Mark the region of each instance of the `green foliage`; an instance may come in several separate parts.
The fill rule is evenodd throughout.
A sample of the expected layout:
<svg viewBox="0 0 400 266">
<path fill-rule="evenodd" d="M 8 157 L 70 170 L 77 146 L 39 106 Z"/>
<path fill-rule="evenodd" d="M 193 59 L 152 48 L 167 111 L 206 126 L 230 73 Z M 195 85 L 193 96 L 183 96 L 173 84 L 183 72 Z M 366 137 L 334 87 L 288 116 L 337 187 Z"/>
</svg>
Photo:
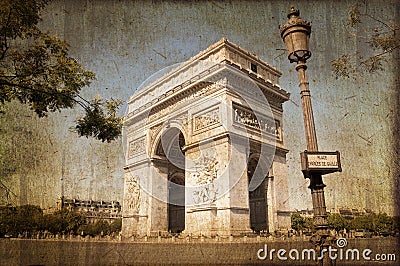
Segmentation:
<svg viewBox="0 0 400 266">
<path fill-rule="evenodd" d="M 40 229 L 42 225 L 42 221 L 43 213 L 40 207 L 32 205 L 22 205 L 24 206 L 20 206 L 16 207 L 15 221 L 16 225 L 16 229 L 20 232 L 31 232 L 29 233 L 36 231 Z"/>
<path fill-rule="evenodd" d="M 77 121 L 76 129 L 80 136 L 91 136 L 101 140 L 109 142 L 113 140 L 115 136 L 119 135 L 122 129 L 122 123 L 121 118 L 116 117 L 116 112 L 121 102 L 118 100 L 107 101 L 103 103 L 100 99 L 96 99 L 91 102 L 90 106 L 86 110 L 86 116 L 82 118 Z"/>
<path fill-rule="evenodd" d="M 348 230 L 355 230 L 359 229 L 374 233 L 378 235 L 381 234 L 385 235 L 386 234 L 395 232 L 400 230 L 400 217 L 397 216 L 393 217 L 388 216 L 386 213 L 380 213 L 378 214 L 372 213 L 369 214 L 358 216 L 353 219 L 347 219 L 343 218 L 340 214 L 328 214 L 327 220 L 329 229 L 333 229 L 338 232 L 346 228 Z M 299 213 L 293 213 L 291 216 L 291 225 L 293 229 L 297 231 L 310 232 L 315 232 L 313 218 L 308 217 L 304 218 Z"/>
<path fill-rule="evenodd" d="M 370 214 L 364 215 L 357 217 L 353 220 L 352 220 L 350 225 L 351 229 L 362 229 L 375 233 L 380 234 L 394 231 L 396 228 L 396 223 L 395 225 L 396 218 L 390 217 L 385 213 L 382 213 L 378 214 Z"/>
<path fill-rule="evenodd" d="M 313 232 L 313 234 L 316 230 L 315 231 L 314 219 L 311 217 L 307 217 L 306 216 L 305 221 L 304 227 L 305 231 L 309 232 Z"/>
<path fill-rule="evenodd" d="M 347 24 L 349 27 L 348 31 L 357 38 L 364 39 L 374 53 L 371 55 L 367 53 L 363 54 L 358 53 L 354 54 L 344 54 L 331 61 L 333 72 L 336 78 L 346 78 L 355 77 L 354 73 L 361 72 L 374 73 L 384 70 L 384 63 L 389 61 L 391 53 L 400 49 L 400 39 L 397 32 L 400 30 L 400 25 L 392 22 L 388 22 L 381 18 L 368 14 L 368 6 L 366 1 L 359 1 L 353 6 L 349 12 L 349 16 L 347 20 Z M 376 25 L 372 29 L 366 25 Z M 363 24 L 364 21 L 370 24 Z"/>
<path fill-rule="evenodd" d="M 63 209 L 58 211 L 53 214 L 45 215 L 44 218 L 45 222 L 43 228 L 49 231 L 54 234 L 59 233 L 68 233 L 72 232 L 76 234 L 81 226 L 85 224 L 85 217 L 81 214 L 70 211 L 66 209 Z"/>
<path fill-rule="evenodd" d="M 120 217 L 119 219 L 115 219 L 110 225 L 110 233 L 117 233 L 121 231 L 122 225 L 122 220 Z"/>
<path fill-rule="evenodd" d="M 16 222 L 14 218 L 15 216 L 15 208 L 4 206 L 0 206 L 0 237 L 3 237 L 8 234 L 12 234 L 14 231 L 15 226 L 16 228 Z"/>
<path fill-rule="evenodd" d="M 337 232 L 344 229 L 344 228 L 348 228 L 349 224 L 347 220 L 343 218 L 340 214 L 336 214 L 336 213 L 334 214 L 328 214 L 327 220 L 328 224 L 328 227 L 337 231 Z"/>
<path fill-rule="evenodd" d="M 354 27 L 360 23 L 361 23 L 361 15 L 360 8 L 361 4 L 358 2 L 353 6 L 349 12 L 348 23 L 351 27 Z"/>
<path fill-rule="evenodd" d="M 110 231 L 110 225 L 106 222 L 102 220 L 100 220 L 92 224 L 88 224 L 81 228 L 83 230 L 83 234 L 86 235 L 94 236 L 97 235 L 104 235 L 109 233 Z"/>
<path fill-rule="evenodd" d="M 292 213 L 291 218 L 291 225 L 292 229 L 297 231 L 300 232 L 300 231 L 305 232 L 313 232 L 315 231 L 314 222 L 313 218 L 309 217 L 303 217 L 298 213 Z"/>
<path fill-rule="evenodd" d="M 9 235 L 18 236 L 16 235 L 26 233 L 30 234 L 41 229 L 42 228 L 43 220 L 42 221 L 43 214 L 42 210 L 38 206 L 28 205 L 24 205 L 16 207 L 10 207 L 6 206 L 0 208 L 0 236 Z"/>
<path fill-rule="evenodd" d="M 101 235 L 110 235 L 113 233 L 118 233 L 121 229 L 122 223 L 122 219 L 115 219 L 111 224 L 103 220 L 99 220 L 94 223 L 84 225 L 78 230 L 84 234 L 82 235 L 88 235 L 92 236 Z"/>
<path fill-rule="evenodd" d="M 397 216 L 393 217 L 393 229 L 399 231 L 400 231 L 400 216 Z"/>
<path fill-rule="evenodd" d="M 305 220 L 300 214 L 296 213 L 292 213 L 291 218 L 291 228 L 296 231 L 302 231 L 304 228 L 305 224 Z"/>
<path fill-rule="evenodd" d="M 95 235 L 118 233 L 121 229 L 121 219 L 116 219 L 110 224 L 104 220 L 100 220 L 93 224 L 87 224 L 85 216 L 81 214 L 65 209 L 59 210 L 52 214 L 43 215 L 43 211 L 37 206 L 29 205 L 17 206 L 19 207 L 1 206 L 0 209 L 0 237 L 3 237 L 7 235 L 15 237 L 22 235 L 33 236 L 38 232 L 42 232 L 47 231 L 53 234 L 67 234 L 72 233 L 77 235 L 83 231 L 85 236 L 86 235 L 96 236 Z"/>
<path fill-rule="evenodd" d="M 355 70 L 351 61 L 350 55 L 346 54 L 344 55 L 342 55 L 338 58 L 331 61 L 332 67 L 333 67 L 333 71 L 337 79 L 339 77 L 345 78 L 348 78 L 353 74 L 355 73 Z"/>
<path fill-rule="evenodd" d="M 79 136 L 94 137 L 102 141 L 111 141 L 119 137 L 121 133 L 121 119 L 117 117 L 116 112 L 121 102 L 117 100 L 104 101 L 97 99 L 89 102 L 80 96 L 81 89 L 90 85 L 95 78 L 95 74 L 84 69 L 75 58 L 68 56 L 68 44 L 57 37 L 41 31 L 37 25 L 41 18 L 40 13 L 47 4 L 46 0 L 0 0 L 0 86 L 0 109 L 5 103 L 15 100 L 27 105 L 40 117 L 47 116 L 49 112 L 59 111 L 66 108 L 73 108 L 78 104 L 84 109 L 86 114 L 84 118 L 78 120 L 76 128 Z"/>
</svg>

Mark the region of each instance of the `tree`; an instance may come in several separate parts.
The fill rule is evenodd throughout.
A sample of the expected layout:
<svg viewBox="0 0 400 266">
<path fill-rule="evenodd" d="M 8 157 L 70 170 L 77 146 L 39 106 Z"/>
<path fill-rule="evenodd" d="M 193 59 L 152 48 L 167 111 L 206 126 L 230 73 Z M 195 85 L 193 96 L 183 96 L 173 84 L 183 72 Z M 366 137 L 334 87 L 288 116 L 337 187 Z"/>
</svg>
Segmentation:
<svg viewBox="0 0 400 266">
<path fill-rule="evenodd" d="M 59 210 L 52 214 L 45 215 L 44 218 L 45 222 L 42 228 L 43 230 L 47 230 L 54 234 L 61 233 L 68 233 L 72 232 L 76 234 L 81 226 L 85 225 L 86 221 L 84 215 L 69 210 L 65 208 L 60 210 Z"/>
<path fill-rule="evenodd" d="M 327 220 L 328 224 L 328 227 L 337 231 L 338 232 L 343 229 L 348 227 L 348 223 L 340 214 L 334 213 L 336 214 L 328 214 Z"/>
<path fill-rule="evenodd" d="M 394 231 L 396 226 L 396 219 L 397 218 L 388 216 L 386 213 L 374 214 L 376 213 L 370 213 L 372 214 L 368 214 L 356 217 L 355 219 L 351 221 L 351 229 L 362 229 L 378 234 L 390 233 Z"/>
<path fill-rule="evenodd" d="M 14 207 L 4 206 L 0 206 L 0 237 L 4 237 L 6 235 L 13 234 L 13 233 L 15 229 L 15 218 L 16 210 Z"/>
<path fill-rule="evenodd" d="M 63 109 L 73 108 L 78 105 L 84 109 L 85 117 L 78 119 L 75 129 L 80 136 L 92 137 L 109 142 L 119 137 L 122 129 L 122 120 L 117 115 L 117 111 L 122 101 L 112 99 L 108 101 L 98 98 L 88 101 L 80 95 L 82 88 L 89 86 L 95 78 L 95 74 L 83 68 L 74 57 L 68 56 L 68 43 L 56 37 L 41 31 L 38 26 L 41 19 L 41 11 L 48 5 L 48 0 L 0 0 L 0 110 L 3 109 L 5 103 L 15 100 L 27 105 L 40 117 L 45 117 L 50 112 L 59 111 Z"/>
<path fill-rule="evenodd" d="M 53 214 L 48 214 L 44 215 L 43 219 L 43 223 L 42 230 L 46 231 L 46 230 L 53 234 L 56 234 L 65 231 L 67 224 L 65 220 L 63 220 L 61 216 L 55 213 Z"/>
<path fill-rule="evenodd" d="M 30 235 L 34 232 L 40 230 L 42 225 L 42 221 L 43 213 L 41 209 L 37 206 L 31 205 L 25 205 L 16 207 L 6 206 L 0 208 L 0 236 L 9 235 L 15 236 L 26 233 Z"/>
<path fill-rule="evenodd" d="M 388 61 L 389 57 L 394 51 L 398 51 L 400 48 L 400 39 L 398 33 L 400 29 L 400 25 L 375 16 L 370 14 L 368 10 L 368 2 L 365 0 L 363 1 L 359 1 L 350 9 L 347 24 L 348 30 L 352 35 L 360 39 L 364 39 L 366 44 L 372 49 L 372 54 L 367 53 L 365 54 L 358 53 L 352 54 L 344 54 L 331 62 L 336 78 L 345 78 L 354 77 L 354 75 L 357 71 L 362 72 L 373 73 L 384 69 L 384 63 Z M 365 26 L 361 29 L 361 23 L 370 22 L 375 26 L 372 28 Z"/>
<path fill-rule="evenodd" d="M 390 218 L 386 213 L 380 213 L 376 215 L 374 215 L 374 221 L 375 231 L 380 234 L 384 233 L 386 234 L 391 232 L 394 231 L 394 220 L 391 216 Z"/>
<path fill-rule="evenodd" d="M 103 220 L 99 220 L 94 223 L 90 223 L 84 226 L 83 227 L 83 234 L 86 235 L 94 236 L 103 234 L 104 235 L 108 234 L 110 231 L 110 224 L 107 222 Z"/>
<path fill-rule="evenodd" d="M 122 225 L 122 219 L 120 218 L 116 219 L 110 224 L 110 233 L 117 233 L 121 231 Z"/>
<path fill-rule="evenodd" d="M 305 219 L 298 213 L 292 213 L 291 218 L 291 228 L 296 231 L 298 231 L 298 232 L 303 230 L 305 225 Z"/>
<path fill-rule="evenodd" d="M 315 233 L 316 231 L 314 223 L 314 219 L 311 217 L 306 217 L 305 220 L 304 226 L 304 230 L 308 231 L 309 232 Z"/>
</svg>

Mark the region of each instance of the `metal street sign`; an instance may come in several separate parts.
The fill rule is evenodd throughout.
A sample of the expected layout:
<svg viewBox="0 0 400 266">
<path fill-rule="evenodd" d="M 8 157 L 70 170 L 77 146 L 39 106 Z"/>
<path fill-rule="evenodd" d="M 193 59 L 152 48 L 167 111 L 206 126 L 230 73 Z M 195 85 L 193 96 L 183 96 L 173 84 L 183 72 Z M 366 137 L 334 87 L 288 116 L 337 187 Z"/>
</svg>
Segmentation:
<svg viewBox="0 0 400 266">
<path fill-rule="evenodd" d="M 326 174 L 336 172 L 341 172 L 340 154 L 338 151 L 334 152 L 311 152 L 305 151 L 301 153 L 301 159 L 302 171 L 307 173 L 310 172 L 314 172 L 322 174 Z"/>
</svg>

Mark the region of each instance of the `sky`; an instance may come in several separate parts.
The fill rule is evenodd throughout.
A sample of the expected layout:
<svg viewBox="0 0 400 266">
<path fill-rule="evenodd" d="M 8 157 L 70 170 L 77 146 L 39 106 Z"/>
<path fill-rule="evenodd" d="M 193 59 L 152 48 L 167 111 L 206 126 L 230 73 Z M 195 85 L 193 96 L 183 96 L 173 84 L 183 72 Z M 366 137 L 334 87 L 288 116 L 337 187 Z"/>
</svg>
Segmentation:
<svg viewBox="0 0 400 266">
<path fill-rule="evenodd" d="M 97 79 L 90 87 L 83 90 L 83 97 L 92 98 L 97 95 L 108 98 L 120 98 L 125 102 L 148 77 L 169 66 L 185 61 L 224 37 L 258 56 L 282 72 L 281 87 L 291 93 L 291 99 L 284 104 L 284 116 L 283 120 L 284 140 L 289 152 L 287 156 L 290 202 L 290 209 L 312 209 L 310 192 L 300 170 L 300 153 L 306 149 L 301 103 L 295 66 L 287 60 L 278 26 L 285 23 L 287 11 L 292 6 L 292 1 L 103 1 L 65 0 L 52 2 L 46 9 L 40 26 L 70 43 L 70 53 L 88 69 L 97 73 Z M 362 37 L 378 23 L 368 18 L 361 23 L 354 34 L 345 24 L 349 10 L 357 1 L 296 1 L 296 7 L 300 9 L 301 17 L 313 24 L 310 45 L 312 56 L 307 63 L 319 148 L 324 151 L 340 150 L 343 172 L 324 176 L 327 209 L 346 207 L 393 213 L 399 184 L 398 143 L 398 106 L 399 98 L 398 61 L 392 55 L 384 66 L 385 70 L 376 74 L 357 73 L 354 79 L 336 79 L 332 72 L 331 61 L 345 53 L 368 56 L 373 53 Z M 83 113 L 79 108 L 52 114 L 47 118 L 38 119 L 30 109 L 16 103 L 7 106 L 6 114 L 1 117 L 1 131 L 4 147 L 2 156 L 10 153 L 10 162 L 16 168 L 7 181 L 15 194 L 10 197 L 15 204 L 38 204 L 44 207 L 54 206 L 57 199 L 63 192 L 66 197 L 99 200 L 117 200 L 122 202 L 123 190 L 123 154 L 122 139 L 109 143 L 79 137 L 69 129 Z M 389 23 L 399 21 L 400 1 L 368 1 L 362 10 Z M 125 112 L 126 104 L 120 110 L 122 116 Z"/>
</svg>

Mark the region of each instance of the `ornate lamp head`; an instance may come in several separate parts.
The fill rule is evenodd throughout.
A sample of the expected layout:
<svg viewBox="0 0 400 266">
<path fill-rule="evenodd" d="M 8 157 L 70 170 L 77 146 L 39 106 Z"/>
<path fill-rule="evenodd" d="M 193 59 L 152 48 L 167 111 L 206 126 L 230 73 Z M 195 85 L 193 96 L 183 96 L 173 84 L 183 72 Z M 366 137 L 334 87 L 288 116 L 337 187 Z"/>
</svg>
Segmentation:
<svg viewBox="0 0 400 266">
<path fill-rule="evenodd" d="M 289 11 L 287 16 L 289 20 L 284 25 L 280 26 L 281 36 L 287 48 L 289 54 L 288 57 L 291 63 L 300 61 L 305 63 L 311 56 L 311 52 L 309 50 L 309 37 L 311 33 L 311 27 L 310 22 L 303 20 L 300 16 L 300 12 L 292 6 Z"/>
</svg>

